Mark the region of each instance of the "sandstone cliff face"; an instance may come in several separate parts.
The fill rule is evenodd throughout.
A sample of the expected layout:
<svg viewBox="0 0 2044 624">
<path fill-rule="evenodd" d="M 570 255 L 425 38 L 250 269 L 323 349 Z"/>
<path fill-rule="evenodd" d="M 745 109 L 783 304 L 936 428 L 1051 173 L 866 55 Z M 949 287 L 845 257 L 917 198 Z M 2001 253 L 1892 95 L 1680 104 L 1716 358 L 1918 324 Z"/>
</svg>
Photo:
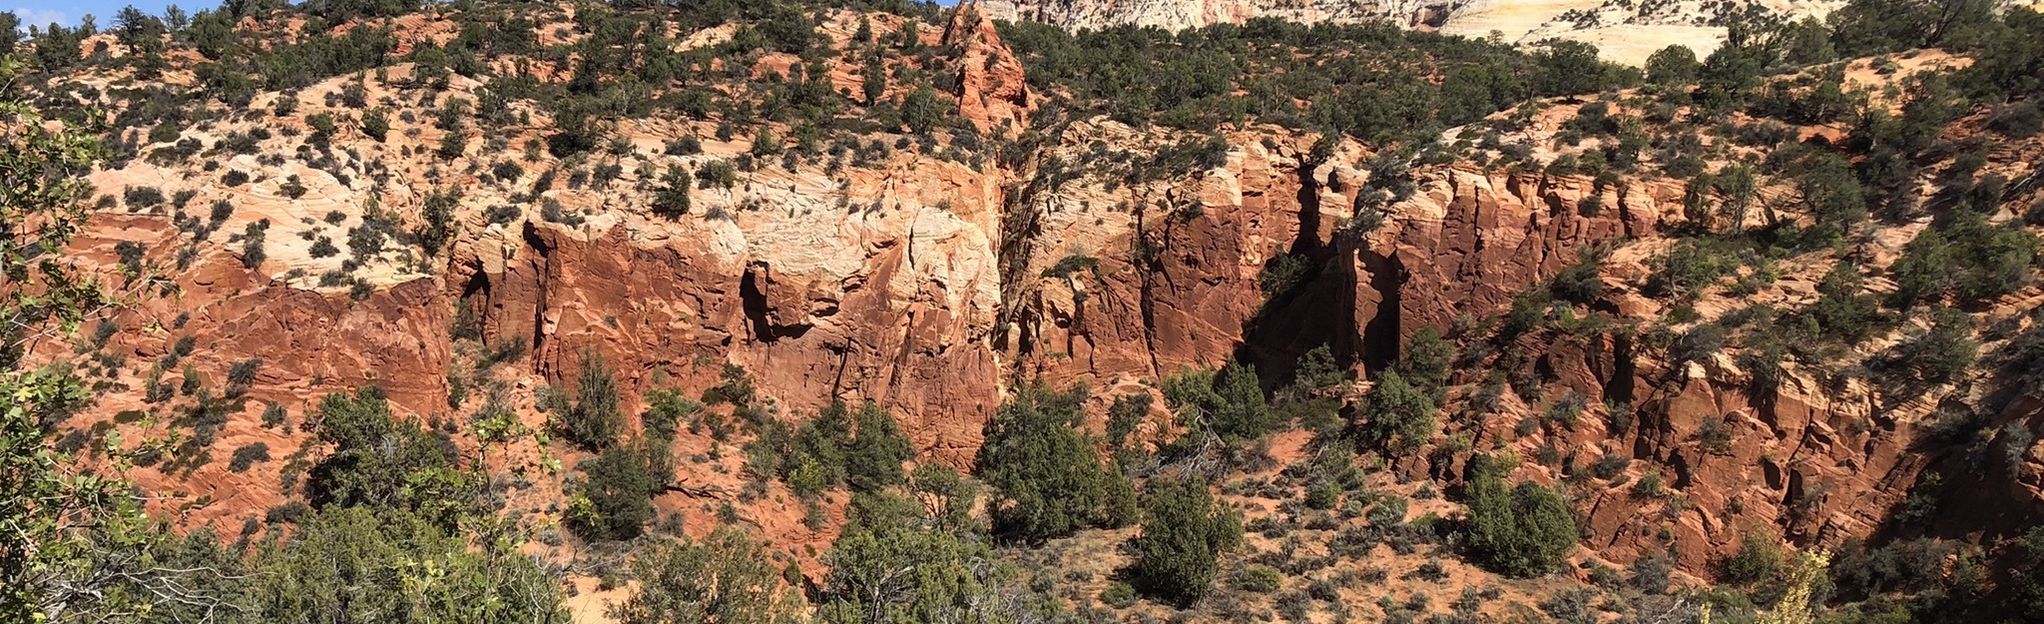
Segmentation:
<svg viewBox="0 0 2044 624">
<path fill-rule="evenodd" d="M 699 389 L 715 384 L 725 363 L 743 366 L 769 395 L 797 410 L 815 410 L 834 398 L 873 399 L 904 412 L 904 424 L 922 448 L 957 461 L 977 446 L 977 415 L 988 414 L 1000 395 L 994 357 L 984 346 L 996 301 L 990 242 L 994 223 L 986 205 L 995 194 L 974 170 L 941 162 L 850 175 L 845 188 L 830 189 L 831 180 L 796 173 L 760 177 L 731 194 L 730 219 L 677 224 L 635 218 L 602 228 L 594 221 L 580 230 L 539 222 L 476 241 L 451 270 L 446 296 L 482 313 L 486 336 L 527 339 L 534 348 L 536 373 L 569 380 L 585 350 L 608 355 L 629 388 L 651 389 L 660 370 L 684 387 Z M 830 201 L 839 192 L 848 204 Z"/>
<path fill-rule="evenodd" d="M 1464 165 L 1423 167 L 1414 173 L 1415 195 L 1386 209 L 1384 225 L 1362 235 L 1342 228 L 1366 174 L 1346 165 L 1362 155 L 1347 145 L 1328 164 L 1302 172 L 1305 144 L 1232 136 L 1226 164 L 1168 183 L 1109 191 L 1079 182 L 1037 198 L 1044 236 L 1025 279 L 1033 282 L 1013 308 L 1019 367 L 1050 380 L 1088 383 L 1102 402 L 1116 392 L 1148 392 L 1139 382 L 1244 356 L 1267 374 L 1281 376 L 1302 352 L 1325 343 L 1359 366 L 1376 369 L 1396 359 L 1401 344 L 1423 327 L 1451 336 L 1461 321 L 1499 317 L 1520 294 L 1540 286 L 1596 248 L 1611 254 L 1607 271 L 1621 285 L 1594 307 L 1640 329 L 1660 321 L 1660 305 L 1622 285 L 1646 274 L 1646 261 L 1666 245 L 1660 231 L 1682 223 L 1683 184 L 1650 179 L 1600 186 L 1587 177 L 1495 172 Z M 1615 327 L 1586 330 L 1549 329 L 1521 337 L 1506 347 L 1523 358 L 1479 362 L 1457 374 L 1459 405 L 1477 391 L 1486 368 L 1535 380 L 1530 396 L 1507 391 L 1503 406 L 1486 420 L 1449 424 L 1438 441 L 1469 434 L 1480 446 L 1495 441 L 1528 459 L 1518 477 L 1558 483 L 1566 479 L 1587 520 L 1589 549 L 1618 564 L 1666 552 L 1685 570 L 1704 574 L 1751 533 L 1781 535 L 1803 544 L 1829 545 L 1879 532 L 1922 481 L 1934 473 L 1948 481 L 1970 470 L 1917 448 L 1941 411 L 1936 389 L 1898 401 L 1859 381 L 1837 385 L 1820 372 L 1788 368 L 1776 388 L 1756 391 L 1752 374 L 1727 354 L 1708 362 L 1679 364 L 1636 332 Z M 1257 281 L 1259 267 L 1285 253 L 1309 258 L 1319 269 L 1300 293 L 1268 302 Z M 2023 526 L 2039 501 L 2032 466 L 1991 491 L 2020 502 L 1989 520 L 1995 526 Z M 1758 297 L 1768 301 L 1809 301 L 1827 263 L 1798 270 Z M 1574 398 L 1588 406 L 1576 426 L 1514 431 L 1556 402 Z M 1569 477 L 1605 455 L 1631 460 L 1625 478 L 1598 484 Z M 1463 452 L 1447 462 L 1413 455 L 1402 462 L 1413 473 L 1458 479 Z M 1997 426 L 2037 412 L 2032 402 L 2016 401 L 1991 417 Z M 1668 493 L 1644 498 L 1634 491 L 1634 480 L 1661 479 Z M 1059 261 L 1077 256 L 1094 260 L 1078 271 L 1055 271 Z M 1719 315 L 1733 306 L 1709 301 L 1699 304 Z M 1961 486 L 1939 496 L 1977 497 Z M 1607 417 L 1614 408 L 1628 411 L 1624 423 Z M 1557 462 L 1532 461 L 1553 452 Z"/>
<path fill-rule="evenodd" d="M 1448 333 L 1460 318 L 1492 318 L 1595 246 L 1651 238 L 1664 221 L 1680 218 L 1681 187 L 1652 181 L 1595 190 L 1589 179 L 1435 165 L 1415 172 L 1416 194 L 1386 209 L 1384 226 L 1360 235 L 1341 228 L 1367 175 L 1348 165 L 1363 155 L 1349 144 L 1327 163 L 1301 172 L 1309 139 L 1262 128 L 1231 134 L 1222 165 L 1132 187 L 1083 179 L 1029 198 L 1034 223 L 1025 269 L 1015 284 L 1000 275 L 997 244 L 1020 215 L 1001 206 L 1018 181 L 958 163 L 907 160 L 830 179 L 815 171 L 766 169 L 738 189 L 700 193 L 701 210 L 723 209 L 728 218 L 669 221 L 627 207 L 638 201 L 562 188 L 548 197 L 597 212 L 575 227 L 532 217 L 509 224 L 470 223 L 445 268 L 431 275 L 394 280 L 361 301 L 252 276 L 231 255 L 214 255 L 182 279 L 186 295 L 156 314 L 189 316 L 176 334 L 200 336 L 207 348 L 196 364 L 210 376 L 249 356 L 266 362 L 253 397 L 305 410 L 324 393 L 373 382 L 416 415 L 442 414 L 452 347 L 445 329 L 464 306 L 476 316 L 487 342 L 519 339 L 532 347 L 529 370 L 543 380 L 571 381 L 586 352 L 605 356 L 632 397 L 666 385 L 697 392 L 718 382 L 724 364 L 740 365 L 794 419 L 836 398 L 873 399 L 895 410 L 924 457 L 963 465 L 976 449 L 981 425 L 1016 378 L 1088 385 L 1100 402 L 1186 368 L 1217 367 L 1247 342 L 1249 360 L 1276 375 L 1306 350 L 1326 343 L 1360 366 L 1382 366 L 1422 326 Z M 1826 544 L 1872 532 L 1930 463 L 1908 445 L 1936 405 L 1875 406 L 1864 389 L 1831 390 L 1796 375 L 1774 395 L 1748 396 L 1745 375 L 1728 361 L 1672 367 L 1624 335 L 1524 336 L 1517 346 L 1548 383 L 1469 432 L 1535 457 L 1546 446 L 1584 463 L 1610 453 L 1638 460 L 1634 473 L 1659 472 L 1680 499 L 1638 501 L 1625 483 L 1583 493 L 1591 551 L 1616 562 L 1671 549 L 1685 569 L 1702 570 L 1756 527 Z M 167 483 L 210 483 L 190 493 L 262 508 L 280 501 L 263 480 L 225 474 L 164 477 Z M 1267 304 L 1257 278 L 1265 263 L 1290 253 L 1318 263 L 1316 277 L 1292 297 Z M 1593 406 L 1579 429 L 1517 435 L 1513 426 L 1569 392 Z M 1076 127 L 1060 149 L 1077 155 L 1099 141 L 1132 145 L 1143 134 L 1115 124 Z M 153 230 L 149 216 L 100 219 L 89 244 L 101 249 Z M 1621 431 L 1600 425 L 1604 400 L 1630 402 L 1638 424 Z M 261 437 L 252 409 L 227 427 L 226 444 Z M 1704 450 L 1704 428 L 1722 426 L 1736 443 L 1728 453 Z M 159 358 L 170 340 L 138 342 L 135 357 Z M 1528 462 L 1523 477 L 1559 481 L 1560 471 Z M 1594 191 L 1607 208 L 1587 217 L 1580 205 Z M 704 159 L 736 153 L 741 147 L 709 144 Z M 1084 269 L 1055 270 L 1074 256 L 1093 259 Z M 1411 457 L 1407 469 L 1423 471 L 1427 458 Z M 1004 309 L 1003 290 L 1019 292 Z"/>
<path fill-rule="evenodd" d="M 1028 125 L 1027 112 L 1033 107 L 1023 66 L 1000 40 L 994 24 L 977 6 L 968 4 L 954 10 L 943 34 L 943 44 L 958 49 L 960 66 L 957 89 L 954 95 L 961 115 L 983 134 L 1002 128 L 1000 135 L 1013 134 Z"/>
<path fill-rule="evenodd" d="M 452 369 L 473 364 L 449 326 L 471 317 L 485 344 L 527 345 L 501 376 L 527 395 L 513 402 L 526 426 L 545 427 L 528 394 L 540 386 L 571 384 L 586 354 L 602 355 L 617 372 L 630 409 L 645 392 L 672 386 L 697 395 L 734 366 L 745 370 L 780 418 L 798 420 L 834 399 L 871 399 L 895 411 L 922 458 L 965 466 L 979 445 L 981 426 L 1018 381 L 1089 386 L 1097 413 L 1118 392 L 1153 392 L 1154 379 L 1243 357 L 1275 381 L 1306 351 L 1326 344 L 1361 373 L 1384 368 L 1421 327 L 1452 335 L 1465 319 L 1491 319 L 1594 249 L 1610 249 L 1613 283 L 1634 283 L 1682 213 L 1684 185 L 1651 177 L 1602 185 L 1587 177 L 1503 171 L 1466 162 L 1417 166 L 1411 196 L 1384 207 L 1379 227 L 1354 227 L 1356 198 L 1371 182 L 1365 148 L 1346 141 L 1313 163 L 1314 135 L 1266 125 L 1232 129 L 1197 164 L 1145 165 L 1162 147 L 1201 137 L 1089 119 L 1063 126 L 1029 165 L 904 149 L 841 164 L 759 157 L 732 187 L 698 187 L 687 215 L 654 214 L 658 170 L 677 163 L 693 170 L 750 158 L 750 138 L 717 139 L 714 123 L 655 120 L 622 123 L 623 149 L 591 158 L 616 168 L 608 181 L 572 181 L 575 166 L 535 152 L 513 172 L 484 174 L 522 143 L 546 136 L 545 111 L 524 111 L 539 120 L 444 162 L 427 155 L 443 133 L 425 121 L 397 121 L 387 144 L 343 129 L 328 159 L 229 157 L 223 167 L 255 173 L 255 182 L 229 187 L 219 173 L 134 162 L 93 176 L 103 190 L 145 184 L 194 193 L 193 207 L 225 198 L 239 208 L 197 237 L 165 215 L 102 209 L 79 245 L 81 255 L 113 263 L 121 241 L 142 242 L 166 265 L 186 246 L 195 260 L 175 277 L 183 294 L 126 320 L 117 345 L 124 356 L 148 363 L 190 336 L 202 347 L 185 360 L 211 380 L 250 357 L 263 361 L 246 406 L 223 427 L 221 449 L 252 441 L 317 453 L 304 429 L 260 425 L 262 405 L 275 401 L 301 422 L 321 395 L 371 383 L 384 387 L 402 411 L 426 420 L 465 419 L 482 399 L 448 405 Z M 1466 402 L 1490 368 L 1534 379 L 1526 395 L 1507 391 L 1489 419 L 1450 422 L 1438 441 L 1464 435 L 1538 458 L 1546 450 L 1581 465 L 1610 454 L 1629 459 L 1628 478 L 1661 475 L 1673 496 L 1640 500 L 1628 482 L 1571 484 L 1595 555 L 1620 562 L 1666 550 L 1696 573 L 1757 527 L 1818 544 L 1869 534 L 1930 470 L 1962 483 L 1963 467 L 1910 448 L 1939 407 L 1931 399 L 1884 404 L 1861 382 L 1835 387 L 1794 369 L 1776 391 L 1758 393 L 1732 357 L 1676 365 L 1634 331 L 1543 329 L 1496 348 L 1517 354 L 1464 363 L 1451 396 Z M 986 16 L 962 9 L 941 36 L 958 58 L 956 100 L 963 118 L 991 137 L 1028 124 L 1035 98 Z M 222 525 L 287 499 L 283 461 L 239 474 L 216 462 L 191 472 L 145 471 L 142 483 L 188 511 L 188 523 Z M 310 242 L 370 223 L 369 203 L 406 228 L 418 223 L 431 194 L 459 188 L 446 252 L 432 256 L 396 243 L 346 264 Z M 744 487 L 729 454 L 716 474 L 685 475 L 661 505 L 689 510 Z M 782 546 L 825 544 L 830 530 L 805 527 L 786 497 L 766 497 L 757 521 Z M 2004 497 L 2013 517 L 2038 508 L 2044 450 L 2030 448 L 2014 491 L 1954 491 L 1954 496 Z M 1629 324 L 1657 322 L 1661 304 L 1619 285 L 1593 307 Z M 1520 422 L 1572 394 L 1588 406 L 1578 427 L 1520 430 Z M 1393 459 L 1402 474 L 1458 479 L 1467 451 Z M 298 114 L 266 122 L 300 131 L 350 76 L 304 89 Z M 1264 269 L 1283 259 L 1305 267 L 1303 282 L 1290 293 L 1264 293 Z M 1806 301 L 1821 265 L 1791 273 L 1766 297 Z M 91 416 L 136 409 L 146 364 L 116 380 L 129 386 Z M 234 233 L 267 222 L 268 258 L 251 268 Z M 1557 463 L 1525 462 L 1519 476 L 1556 483 L 1570 477 Z M 408 70 L 365 81 L 377 96 L 398 92 Z M 720 442 L 690 434 L 677 444 L 692 454 L 713 455 Z M 754 72 L 785 74 L 793 57 L 768 55 Z M 701 139 L 701 153 L 668 154 L 663 146 L 686 137 Z M 293 154 L 300 138 L 265 138 L 265 153 Z M 850 64 L 827 66 L 834 85 L 856 87 Z M 255 122 L 229 119 L 189 133 L 224 134 Z M 2039 410 L 2035 401 L 2010 402 L 2001 422 Z M 1632 406 L 1628 423 L 1606 419 L 1605 401 Z M 878 130 L 865 142 L 908 142 L 908 136 Z M 352 283 L 328 283 L 320 276 L 347 267 Z M 449 90 L 471 96 L 478 85 L 456 77 Z M 828 27 L 845 34 L 857 20 L 840 14 Z M 282 191 L 293 179 L 307 188 L 299 198 Z M 1278 9 L 1336 11 L 1307 2 Z M 1734 443 L 1705 445 L 1706 431 Z M 1715 316 L 1731 302 L 1703 302 Z"/>
<path fill-rule="evenodd" d="M 1333 219 L 1314 224 L 1319 199 L 1308 193 L 1302 202 L 1302 182 L 1314 173 L 1301 170 L 1302 137 L 1282 137 L 1267 143 L 1271 128 L 1230 134 L 1224 164 L 1130 187 L 1108 176 L 1081 179 L 1030 194 L 1025 210 L 1032 225 L 1027 267 L 1008 287 L 1019 293 L 1008 311 L 1015 320 L 1006 344 L 1027 370 L 1056 383 L 1095 381 L 1102 385 L 1172 374 L 1184 368 L 1216 366 L 1226 359 L 1258 312 L 1263 299 L 1256 279 L 1262 266 L 1301 238 L 1323 240 L 1331 235 Z M 1094 140 L 1127 146 L 1142 136 L 1114 123 L 1072 132 L 1059 156 L 1082 159 Z M 1087 265 L 1077 269 L 1057 266 L 1083 257 Z"/>
</svg>

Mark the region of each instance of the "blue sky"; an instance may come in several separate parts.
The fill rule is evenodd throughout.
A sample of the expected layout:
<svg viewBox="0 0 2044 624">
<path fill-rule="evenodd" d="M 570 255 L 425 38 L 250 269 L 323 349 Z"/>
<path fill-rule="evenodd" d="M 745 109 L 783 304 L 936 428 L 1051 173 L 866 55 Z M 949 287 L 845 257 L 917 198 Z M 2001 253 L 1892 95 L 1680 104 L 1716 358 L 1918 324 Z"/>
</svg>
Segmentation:
<svg viewBox="0 0 2044 624">
<path fill-rule="evenodd" d="M 183 2 L 168 0 L 0 0 L 0 10 L 8 10 L 16 13 L 25 29 L 29 25 L 42 26 L 55 22 L 68 26 L 75 25 L 87 14 L 96 16 L 97 24 L 103 29 L 111 24 L 113 16 L 123 7 L 133 5 L 152 14 L 159 15 L 166 6 L 176 4 L 189 13 L 219 6 L 221 0 L 190 0 Z M 956 0 L 937 0 L 938 4 L 947 6 L 955 4 Z"/>
<path fill-rule="evenodd" d="M 103 30 L 111 24 L 113 16 L 122 8 L 131 4 L 150 13 L 160 15 L 163 8 L 176 3 L 189 13 L 218 6 L 219 0 L 202 0 L 182 3 L 169 0 L 0 0 L 0 9 L 12 11 L 19 17 L 24 28 L 30 25 L 43 26 L 54 21 L 67 26 L 75 25 L 87 14 L 95 15 L 97 23 Z"/>
</svg>

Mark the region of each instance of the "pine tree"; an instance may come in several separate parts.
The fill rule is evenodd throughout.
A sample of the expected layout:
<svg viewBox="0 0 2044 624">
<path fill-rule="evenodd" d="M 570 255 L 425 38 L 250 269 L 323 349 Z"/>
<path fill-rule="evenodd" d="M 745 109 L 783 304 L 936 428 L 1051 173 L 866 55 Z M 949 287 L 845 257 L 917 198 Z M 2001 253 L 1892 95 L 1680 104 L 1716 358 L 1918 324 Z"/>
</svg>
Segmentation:
<svg viewBox="0 0 2044 624">
<path fill-rule="evenodd" d="M 637 537 L 643 532 L 643 526 L 653 518 L 654 510 L 651 499 L 658 486 L 648 464 L 646 455 L 638 449 L 620 446 L 607 449 L 583 466 L 587 482 L 579 498 L 571 501 L 569 514 L 572 526 L 581 534 L 593 539 L 626 540 Z"/>
<path fill-rule="evenodd" d="M 893 415 L 870 400 L 861 406 L 856 419 L 856 429 L 845 456 L 845 470 L 847 482 L 856 490 L 872 491 L 904 482 L 902 463 L 908 460 L 912 452 L 911 444 L 899 431 Z"/>
<path fill-rule="evenodd" d="M 714 622 L 722 624 L 769 624 L 800 621 L 800 601 L 784 585 L 765 548 L 753 538 L 730 526 L 721 526 L 699 542 L 684 537 L 656 542 L 640 552 L 630 565 L 632 576 L 640 584 L 628 599 L 609 608 L 608 615 L 620 624 L 660 624 L 690 622 Z"/>
<path fill-rule="evenodd" d="M 691 191 L 694 184 L 693 176 L 685 169 L 678 165 L 670 165 L 662 178 L 663 185 L 659 190 L 652 205 L 656 213 L 671 215 L 687 215 L 691 209 Z"/>
<path fill-rule="evenodd" d="M 1220 568 L 1220 557 L 1240 543 L 1242 530 L 1239 514 L 1214 498 L 1203 479 L 1153 481 L 1145 510 L 1140 536 L 1134 542 L 1134 571 L 1143 589 L 1151 594 L 1186 605 L 1196 602 L 1210 591 Z"/>
<path fill-rule="evenodd" d="M 1434 432 L 1436 407 L 1432 399 L 1422 390 L 1406 382 L 1404 377 L 1395 371 L 1385 371 L 1366 398 L 1359 425 L 1359 435 L 1364 442 L 1392 453 L 1404 453 L 1416 450 L 1426 443 Z"/>
<path fill-rule="evenodd" d="M 1022 388 L 985 426 L 985 440 L 977 459 L 979 475 L 996 493 L 988 508 L 997 532 L 1032 541 L 1069 535 L 1098 518 L 1105 491 L 1100 461 L 1086 437 L 1078 431 L 1080 392 L 1054 392 L 1037 383 Z"/>
<path fill-rule="evenodd" d="M 1470 545 L 1487 564 L 1503 574 L 1521 577 L 1541 576 L 1559 570 L 1578 539 L 1574 517 L 1563 500 L 1551 490 L 1528 481 L 1508 490 L 1502 474 L 1507 470 L 1491 458 L 1481 458 L 1471 469 L 1477 474 L 1469 487 L 1468 520 Z"/>
<path fill-rule="evenodd" d="M 588 450 L 601 450 L 616 444 L 624 428 L 618 385 L 613 374 L 602 356 L 593 351 L 586 351 L 582 357 L 573 405 L 566 405 L 565 413 L 558 415 L 561 430 L 565 437 Z M 564 397 L 554 399 L 557 410 L 567 401 Z"/>
<path fill-rule="evenodd" d="M 885 66 L 880 62 L 880 57 L 876 54 L 869 57 L 862 70 L 862 95 L 867 106 L 872 106 L 878 103 L 885 92 L 887 81 Z"/>
<path fill-rule="evenodd" d="M 1400 354 L 1396 368 L 1406 381 L 1425 392 L 1437 402 L 1443 397 L 1450 378 L 1454 347 L 1430 327 L 1421 327 L 1406 343 Z"/>
<path fill-rule="evenodd" d="M 1253 366 L 1231 362 L 1222 368 L 1215 379 L 1214 390 L 1219 402 L 1213 406 L 1213 429 L 1225 438 L 1237 440 L 1252 440 L 1260 438 L 1274 430 L 1277 424 L 1275 416 L 1268 407 Z"/>
</svg>

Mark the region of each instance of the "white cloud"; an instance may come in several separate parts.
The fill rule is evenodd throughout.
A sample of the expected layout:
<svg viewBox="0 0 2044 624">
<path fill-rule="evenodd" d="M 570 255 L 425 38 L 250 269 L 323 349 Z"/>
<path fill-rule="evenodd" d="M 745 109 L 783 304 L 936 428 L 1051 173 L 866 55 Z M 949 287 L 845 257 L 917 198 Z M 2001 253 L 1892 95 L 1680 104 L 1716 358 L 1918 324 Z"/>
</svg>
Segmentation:
<svg viewBox="0 0 2044 624">
<path fill-rule="evenodd" d="M 30 25 L 41 29 L 52 23 L 68 26 L 73 25 L 73 19 L 63 11 L 45 9 L 23 8 L 17 8 L 11 10 L 19 19 L 21 29 L 25 32 Z"/>
</svg>

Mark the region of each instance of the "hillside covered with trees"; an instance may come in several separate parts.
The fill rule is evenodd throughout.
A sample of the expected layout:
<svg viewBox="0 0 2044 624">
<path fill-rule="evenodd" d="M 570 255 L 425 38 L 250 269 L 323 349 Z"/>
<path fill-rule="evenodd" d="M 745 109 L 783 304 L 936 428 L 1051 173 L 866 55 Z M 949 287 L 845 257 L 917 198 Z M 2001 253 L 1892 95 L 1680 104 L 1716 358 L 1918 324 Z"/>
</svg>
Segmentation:
<svg viewBox="0 0 2044 624">
<path fill-rule="evenodd" d="M 908 0 L 621 2 L 253 0 L 57 25 L 0 26 L 0 620 L 28 622 L 1429 622 L 2032 622 L 2044 617 L 2044 258 L 2044 13 L 1977 0 L 1852 0 L 1822 19 L 1727 12 L 1725 42 L 1706 55 L 1672 44 L 1633 68 L 1578 40 L 1520 46 L 1372 23 L 1302 24 L 1267 18 L 1172 32 L 1128 26 L 1073 31 Z"/>
</svg>

